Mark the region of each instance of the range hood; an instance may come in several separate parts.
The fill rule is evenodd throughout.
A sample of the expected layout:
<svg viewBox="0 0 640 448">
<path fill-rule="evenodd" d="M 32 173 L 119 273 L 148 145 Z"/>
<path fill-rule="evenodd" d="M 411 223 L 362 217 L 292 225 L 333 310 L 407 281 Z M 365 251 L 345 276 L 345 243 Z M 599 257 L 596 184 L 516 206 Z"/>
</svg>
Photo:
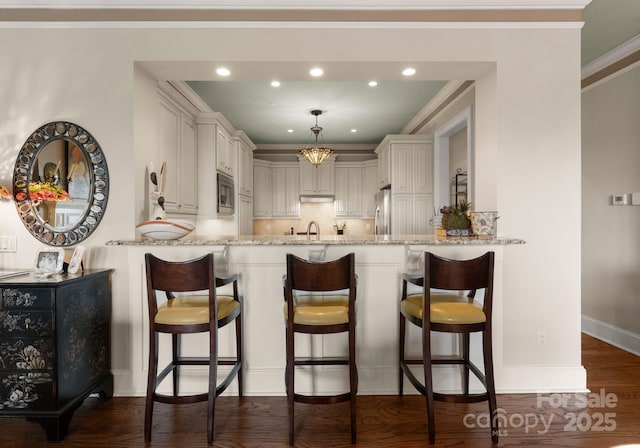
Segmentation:
<svg viewBox="0 0 640 448">
<path fill-rule="evenodd" d="M 303 203 L 333 203 L 335 199 L 334 195 L 301 195 L 300 198 L 300 202 Z"/>
</svg>

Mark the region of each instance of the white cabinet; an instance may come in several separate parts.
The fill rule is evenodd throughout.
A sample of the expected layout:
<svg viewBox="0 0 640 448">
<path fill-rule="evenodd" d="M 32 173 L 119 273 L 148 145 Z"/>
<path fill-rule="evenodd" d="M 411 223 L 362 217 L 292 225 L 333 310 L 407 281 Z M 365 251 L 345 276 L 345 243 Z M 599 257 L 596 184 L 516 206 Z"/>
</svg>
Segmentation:
<svg viewBox="0 0 640 448">
<path fill-rule="evenodd" d="M 368 218 L 375 218 L 375 194 L 379 191 L 378 172 L 378 162 L 374 160 L 372 161 L 363 162 L 363 188 L 362 199 L 363 217 Z"/>
<path fill-rule="evenodd" d="M 335 174 L 335 156 L 332 157 L 319 166 L 315 166 L 303 158 L 300 158 L 300 195 L 333 195 L 335 190 L 334 184 Z"/>
<path fill-rule="evenodd" d="M 391 184 L 391 168 L 390 147 L 382 143 L 375 151 L 378 155 L 378 189 L 383 188 Z"/>
<path fill-rule="evenodd" d="M 253 199 L 250 197 L 239 195 L 237 215 L 238 213 L 238 229 L 239 235 L 253 235 L 253 207 L 254 209 Z"/>
<path fill-rule="evenodd" d="M 387 135 L 375 151 L 378 155 L 379 169 L 379 180 L 385 177 L 388 169 L 390 173 L 391 197 L 392 206 L 391 211 L 392 235 L 433 233 L 434 229 L 429 225 L 429 221 L 433 214 L 433 144 L 431 139 L 423 136 L 409 135 Z"/>
<path fill-rule="evenodd" d="M 254 194 L 253 213 L 254 217 L 271 217 L 272 199 L 272 185 L 271 183 L 272 175 L 270 163 L 259 160 L 255 160 L 253 165 L 254 181 Z"/>
<path fill-rule="evenodd" d="M 234 140 L 238 157 L 237 171 L 238 173 L 238 194 L 243 196 L 252 197 L 254 192 L 253 185 L 253 150 L 255 149 L 255 145 L 251 142 L 243 131 L 237 131 Z"/>
<path fill-rule="evenodd" d="M 433 154 L 432 145 L 429 143 L 394 143 L 390 145 L 392 173 L 391 179 L 392 191 L 397 194 L 408 193 L 424 194 L 428 193 L 432 193 Z"/>
<path fill-rule="evenodd" d="M 194 118 L 184 110 L 175 102 L 159 91 L 159 144 L 161 161 L 167 161 L 166 184 L 164 193 L 165 209 L 168 213 L 181 214 L 195 214 L 197 210 L 197 193 L 198 189 L 196 127 Z M 161 166 L 155 166 L 157 172 Z"/>
<path fill-rule="evenodd" d="M 299 181 L 300 172 L 298 164 L 278 163 L 272 165 L 272 194 L 273 198 L 271 216 L 299 216 L 299 206 L 300 186 Z"/>
<path fill-rule="evenodd" d="M 361 217 L 363 214 L 363 170 L 362 166 L 347 166 L 341 165 L 336 167 L 335 172 L 335 215 L 338 217 Z"/>
<path fill-rule="evenodd" d="M 392 233 L 395 235 L 416 235 L 431 234 L 435 231 L 429 223 L 433 215 L 433 196 L 426 194 L 400 194 L 396 195 L 392 195 L 391 204 L 392 213 L 391 224 Z"/>
<path fill-rule="evenodd" d="M 234 178 L 235 170 L 235 156 L 234 143 L 231 136 L 227 130 L 218 123 L 216 126 L 216 140 L 215 144 L 216 154 L 216 169 Z"/>
</svg>

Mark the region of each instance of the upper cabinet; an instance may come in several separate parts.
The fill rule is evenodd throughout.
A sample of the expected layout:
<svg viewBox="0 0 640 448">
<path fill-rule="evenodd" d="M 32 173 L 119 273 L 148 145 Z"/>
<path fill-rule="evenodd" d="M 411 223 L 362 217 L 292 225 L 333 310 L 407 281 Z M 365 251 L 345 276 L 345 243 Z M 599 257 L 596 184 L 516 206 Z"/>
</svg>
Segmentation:
<svg viewBox="0 0 640 448">
<path fill-rule="evenodd" d="M 232 177 L 235 175 L 235 145 L 229 132 L 219 123 L 216 126 L 216 140 L 215 144 L 216 156 L 216 166 L 217 170 L 226 174 Z"/>
<path fill-rule="evenodd" d="M 253 179 L 254 174 L 253 169 L 253 152 L 256 147 L 249 139 L 243 131 L 236 131 L 234 138 L 234 140 L 238 157 L 237 171 L 238 175 L 238 194 L 242 196 L 253 197 L 254 192 Z"/>
<path fill-rule="evenodd" d="M 274 163 L 272 166 L 272 196 L 273 198 L 271 216 L 276 217 L 276 216 L 283 217 L 299 216 L 300 203 L 299 199 L 300 193 L 300 171 L 298 163 Z"/>
<path fill-rule="evenodd" d="M 254 187 L 253 217 L 271 217 L 272 201 L 272 178 L 271 163 L 263 160 L 255 160 L 253 165 Z"/>
<path fill-rule="evenodd" d="M 301 157 L 299 162 L 300 166 L 300 195 L 333 195 L 335 191 L 334 183 L 335 181 L 335 155 L 317 167 Z"/>
<path fill-rule="evenodd" d="M 234 138 L 235 131 L 231 125 L 219 112 L 206 112 L 198 114 L 197 121 L 197 150 L 198 189 L 201 193 L 198 205 L 198 214 L 205 217 L 218 217 L 216 208 L 217 184 L 217 178 L 216 171 L 220 171 L 233 177 L 235 171 L 236 145 Z"/>
<path fill-rule="evenodd" d="M 379 169 L 379 186 L 391 185 L 392 194 L 433 194 L 433 144 L 432 140 L 423 136 L 407 135 L 389 135 L 383 140 L 375 151 L 378 155 Z"/>
<path fill-rule="evenodd" d="M 363 163 L 363 201 L 362 205 L 363 211 L 363 217 L 368 218 L 375 218 L 375 194 L 379 191 L 378 168 L 378 163 L 375 159 L 371 161 L 367 161 Z"/>
<path fill-rule="evenodd" d="M 167 161 L 166 187 L 164 191 L 165 209 L 168 213 L 177 214 L 196 214 L 198 205 L 197 198 L 198 185 L 197 160 L 197 136 L 195 120 L 193 115 L 160 89 L 158 93 L 159 105 L 159 144 L 161 161 Z"/>
</svg>

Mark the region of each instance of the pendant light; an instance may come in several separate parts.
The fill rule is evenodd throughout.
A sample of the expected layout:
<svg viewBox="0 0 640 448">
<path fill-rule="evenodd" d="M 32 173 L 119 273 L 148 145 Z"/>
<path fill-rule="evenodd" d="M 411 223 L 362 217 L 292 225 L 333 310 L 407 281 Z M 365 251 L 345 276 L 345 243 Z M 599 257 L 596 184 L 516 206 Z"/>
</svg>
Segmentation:
<svg viewBox="0 0 640 448">
<path fill-rule="evenodd" d="M 322 110 L 312 110 L 310 113 L 316 117 L 315 126 L 310 128 L 311 132 L 315 135 L 315 141 L 313 146 L 307 145 L 305 149 L 300 150 L 299 154 L 317 167 L 330 157 L 333 152 L 330 148 L 318 145 L 318 137 L 324 128 L 318 126 L 318 116 L 322 114 Z"/>
</svg>

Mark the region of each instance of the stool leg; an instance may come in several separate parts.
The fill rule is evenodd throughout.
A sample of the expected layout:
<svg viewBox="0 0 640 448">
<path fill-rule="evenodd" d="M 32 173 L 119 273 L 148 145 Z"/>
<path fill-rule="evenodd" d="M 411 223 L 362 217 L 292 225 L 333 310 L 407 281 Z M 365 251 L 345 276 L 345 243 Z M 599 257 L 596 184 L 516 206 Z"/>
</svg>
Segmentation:
<svg viewBox="0 0 640 448">
<path fill-rule="evenodd" d="M 403 396 L 403 380 L 404 376 L 403 372 L 402 365 L 405 359 L 405 345 L 406 323 L 406 318 L 400 312 L 399 325 L 399 367 L 398 378 L 399 392 L 399 396 Z"/>
<path fill-rule="evenodd" d="M 154 401 L 153 396 L 155 392 L 155 385 L 157 372 L 158 356 L 158 335 L 154 330 L 151 323 L 149 338 L 149 353 L 148 374 L 147 391 L 145 403 L 145 413 L 144 434 L 145 444 L 149 444 L 151 440 L 152 421 Z"/>
<path fill-rule="evenodd" d="M 470 352 L 470 333 L 462 333 L 462 357 L 464 361 L 463 370 L 463 393 L 468 396 L 469 390 Z"/>
<path fill-rule="evenodd" d="M 242 317 L 243 313 L 241 309 L 240 314 L 236 318 L 235 322 L 236 330 L 236 350 L 237 362 L 239 363 L 240 367 L 237 374 L 239 397 L 243 397 L 243 371 L 244 367 L 243 354 L 243 339 L 242 335 L 243 329 L 242 322 L 243 318 Z"/>
<path fill-rule="evenodd" d="M 497 406 L 494 379 L 494 374 L 492 354 L 492 342 L 491 327 L 489 324 L 483 332 L 483 352 L 485 376 L 488 397 L 491 431 L 492 442 L 498 444 L 499 432 L 497 414 Z"/>
<path fill-rule="evenodd" d="M 349 325 L 349 359 L 350 381 L 350 402 L 351 410 L 350 408 L 351 424 L 351 443 L 356 444 L 356 400 L 358 380 L 357 374 L 356 357 L 355 324 L 352 319 Z"/>
<path fill-rule="evenodd" d="M 294 372 L 294 362 L 295 358 L 294 345 L 294 337 L 293 328 L 290 328 L 291 323 L 287 322 L 286 339 L 286 386 L 288 405 L 288 414 L 289 432 L 288 436 L 289 440 L 289 445 L 293 445 L 294 441 Z"/>
<path fill-rule="evenodd" d="M 430 329 L 423 324 L 422 330 L 423 340 L 423 363 L 425 383 L 425 393 L 427 408 L 427 412 L 429 439 L 430 444 L 435 444 L 435 427 L 434 404 L 433 392 L 432 371 L 430 336 Z"/>
<path fill-rule="evenodd" d="M 212 445 L 214 436 L 215 405 L 217 393 L 216 387 L 217 383 L 218 351 L 217 343 L 218 339 L 217 334 L 217 325 L 213 328 L 211 328 L 209 333 L 210 337 L 209 344 L 210 348 L 209 352 L 209 374 L 208 397 L 207 422 L 207 435 L 208 443 Z"/>
<path fill-rule="evenodd" d="M 180 356 L 181 344 L 181 339 L 179 334 L 172 334 L 172 349 L 173 371 L 173 393 L 174 397 L 177 397 L 179 393 L 179 370 L 180 368 L 177 362 Z"/>
</svg>

